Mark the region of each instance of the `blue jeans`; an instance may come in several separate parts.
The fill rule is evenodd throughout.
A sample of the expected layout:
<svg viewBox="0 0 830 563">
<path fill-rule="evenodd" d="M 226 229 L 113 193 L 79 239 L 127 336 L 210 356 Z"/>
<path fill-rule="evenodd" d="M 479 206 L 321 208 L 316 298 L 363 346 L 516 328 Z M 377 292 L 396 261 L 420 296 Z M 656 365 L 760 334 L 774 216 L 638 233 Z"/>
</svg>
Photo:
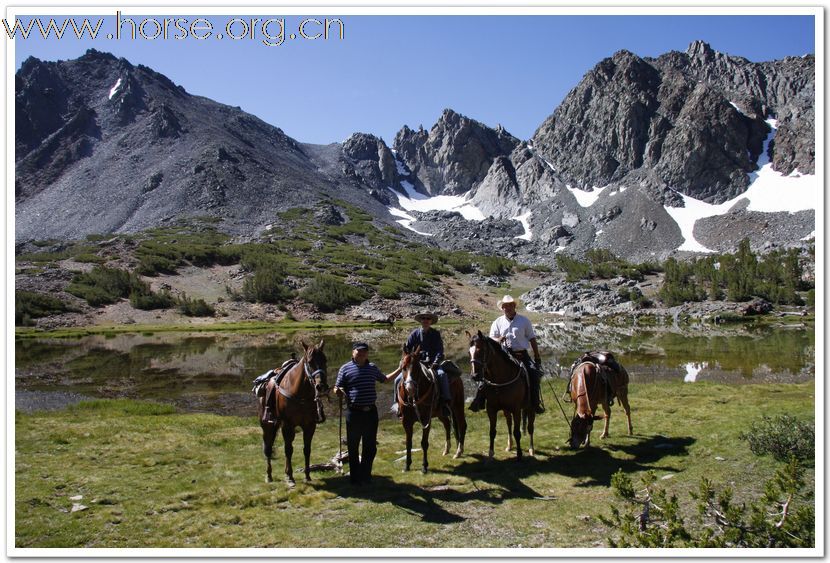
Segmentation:
<svg viewBox="0 0 830 563">
<path fill-rule="evenodd" d="M 435 371 L 438 381 L 441 398 L 447 401 L 451 398 L 448 379 L 443 369 L 439 368 Z M 397 402 L 398 396 L 398 389 L 404 374 L 399 374 L 396 378 L 394 384 L 394 402 Z"/>
</svg>

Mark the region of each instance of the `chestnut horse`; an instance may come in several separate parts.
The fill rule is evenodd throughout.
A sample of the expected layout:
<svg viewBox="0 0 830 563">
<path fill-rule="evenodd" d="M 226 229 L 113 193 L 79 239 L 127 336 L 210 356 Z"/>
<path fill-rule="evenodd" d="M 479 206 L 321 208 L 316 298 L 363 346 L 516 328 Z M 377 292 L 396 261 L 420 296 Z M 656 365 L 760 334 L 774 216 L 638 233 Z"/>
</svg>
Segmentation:
<svg viewBox="0 0 830 563">
<path fill-rule="evenodd" d="M 575 411 L 571 424 L 571 435 L 569 439 L 570 446 L 575 449 L 581 445 L 588 446 L 593 425 L 593 421 L 604 418 L 605 422 L 601 439 L 607 438 L 608 434 L 611 412 L 606 384 L 600 374 L 600 367 L 592 362 L 583 362 L 575 367 L 571 375 L 570 387 L 571 398 L 575 405 Z M 613 392 L 619 401 L 627 417 L 629 435 L 633 434 L 627 391 L 628 393 L 629 374 L 621 365 L 620 370 L 616 371 L 605 368 Z M 598 405 L 602 405 L 604 416 L 596 415 Z"/>
<path fill-rule="evenodd" d="M 321 399 L 329 390 L 327 382 L 327 360 L 323 351 L 324 343 L 322 339 L 317 346 L 308 347 L 303 341 L 304 355 L 282 378 L 278 387 L 275 382 L 277 378 L 271 378 L 267 383 L 265 395 L 258 399 L 258 410 L 260 422 L 263 432 L 263 451 L 267 461 L 266 482 L 272 482 L 271 457 L 277 432 L 281 427 L 284 442 L 285 460 L 285 472 L 288 484 L 293 487 L 294 483 L 292 465 L 293 443 L 297 426 L 302 429 L 305 464 L 304 469 L 306 482 L 310 481 L 310 458 L 312 438 L 315 432 L 317 423 L 325 420 Z M 262 421 L 266 403 L 276 417 L 274 422 Z"/>
<path fill-rule="evenodd" d="M 398 389 L 398 407 L 406 437 L 406 472 L 410 469 L 412 458 L 412 440 L 415 422 L 420 422 L 422 429 L 421 446 L 423 454 L 423 473 L 428 472 L 428 460 L 427 453 L 432 418 L 437 416 L 444 426 L 445 432 L 445 444 L 443 455 L 449 454 L 451 441 L 450 432 L 450 419 L 443 413 L 440 403 L 440 392 L 437 381 L 431 376 L 427 376 L 427 369 L 419 360 L 420 346 L 408 354 L 404 351 L 401 363 L 403 376 Z M 457 451 L 453 457 L 458 459 L 463 453 L 466 430 L 466 422 L 464 410 L 464 394 L 463 383 L 459 377 L 450 377 L 449 384 L 451 396 L 450 407 L 453 428 L 457 445 Z"/>
<path fill-rule="evenodd" d="M 494 444 L 496 433 L 497 415 L 499 411 L 503 412 L 507 423 L 508 429 L 515 441 L 518 461 L 522 459 L 522 451 L 520 441 L 523 421 L 529 440 L 529 455 L 534 456 L 534 446 L 533 441 L 535 418 L 535 412 L 529 400 L 530 394 L 528 375 L 522 363 L 515 359 L 496 341 L 478 331 L 476 336 L 466 333 L 470 340 L 470 350 L 473 380 L 485 382 L 486 409 L 490 424 L 490 445 L 488 454 L 491 459 L 494 455 Z M 513 448 L 508 435 L 508 451 Z"/>
</svg>

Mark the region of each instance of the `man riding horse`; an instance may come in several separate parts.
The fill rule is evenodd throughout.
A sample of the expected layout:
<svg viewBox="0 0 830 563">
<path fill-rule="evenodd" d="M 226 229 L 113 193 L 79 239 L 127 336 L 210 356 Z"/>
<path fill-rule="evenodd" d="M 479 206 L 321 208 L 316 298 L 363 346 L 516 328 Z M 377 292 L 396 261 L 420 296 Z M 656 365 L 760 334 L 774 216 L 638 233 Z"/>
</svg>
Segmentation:
<svg viewBox="0 0 830 563">
<path fill-rule="evenodd" d="M 536 337 L 530 319 L 516 313 L 516 301 L 511 295 L 506 295 L 497 303 L 504 313 L 492 323 L 489 336 L 493 339 L 499 341 L 511 355 L 525 366 L 529 377 L 531 403 L 536 414 L 543 414 L 545 410 L 541 400 L 540 381 L 542 374 L 538 367 L 542 365 Z M 471 411 L 477 412 L 483 408 L 485 401 L 483 382 L 479 387 L 475 398 L 469 407 Z M 533 362 L 528 352 L 528 347 L 533 349 Z"/>
<path fill-rule="evenodd" d="M 430 368 L 438 382 L 440 392 L 441 406 L 442 410 L 446 416 L 450 416 L 449 405 L 451 398 L 447 375 L 442 366 L 444 358 L 444 346 L 440 332 L 432 327 L 438 320 L 438 316 L 433 313 L 423 312 L 414 316 L 414 320 L 421 322 L 421 327 L 412 331 L 403 347 L 404 352 L 411 353 L 420 347 L 420 361 Z M 394 399 L 392 409 L 400 418 L 401 414 L 398 410 L 397 394 L 402 375 L 398 375 L 395 381 Z"/>
</svg>

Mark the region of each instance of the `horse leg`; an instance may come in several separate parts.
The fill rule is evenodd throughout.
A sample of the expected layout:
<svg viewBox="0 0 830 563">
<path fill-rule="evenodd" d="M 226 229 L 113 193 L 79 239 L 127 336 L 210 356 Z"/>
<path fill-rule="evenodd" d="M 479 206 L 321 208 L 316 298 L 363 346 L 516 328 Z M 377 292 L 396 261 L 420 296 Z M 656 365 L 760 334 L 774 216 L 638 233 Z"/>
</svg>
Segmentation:
<svg viewBox="0 0 830 563">
<path fill-rule="evenodd" d="M 609 435 L 609 429 L 611 414 L 611 409 L 607 402 L 601 404 L 604 412 L 604 428 L 602 433 L 599 439 L 606 439 Z"/>
<path fill-rule="evenodd" d="M 512 451 L 513 445 L 513 425 L 511 417 L 507 411 L 504 411 L 504 416 L 506 421 L 507 429 L 507 445 L 505 449 L 506 453 Z"/>
<path fill-rule="evenodd" d="M 305 482 L 311 482 L 310 471 L 310 458 L 312 441 L 316 428 L 315 423 L 307 426 L 303 427 L 303 444 L 304 462 Z"/>
<path fill-rule="evenodd" d="M 630 406 L 628 400 L 627 393 L 627 389 L 621 389 L 618 393 L 618 397 L 620 404 L 624 410 L 627 420 L 628 430 L 628 434 L 632 436 L 633 431 L 630 413 Z"/>
<path fill-rule="evenodd" d="M 447 417 L 442 415 L 440 418 L 445 430 L 445 446 L 442 455 L 446 456 L 449 452 L 451 444 L 451 425 L 450 421 Z"/>
<path fill-rule="evenodd" d="M 426 474 L 428 471 L 428 459 L 427 452 L 429 444 L 428 440 L 429 440 L 430 423 L 428 422 L 426 427 L 422 429 L 422 437 L 421 444 L 423 455 L 423 464 L 422 473 Z"/>
<path fill-rule="evenodd" d="M 466 431 L 466 420 L 464 412 L 463 398 L 460 406 L 456 406 L 453 412 L 453 426 L 457 445 L 457 449 L 453 459 L 459 458 L 463 454 Z"/>
<path fill-rule="evenodd" d="M 497 412 L 494 408 L 490 406 L 490 402 L 488 400 L 487 405 L 487 412 L 489 420 L 490 426 L 490 435 L 489 450 L 488 455 L 491 460 L 494 456 L 494 442 L 496 435 Z"/>
<path fill-rule="evenodd" d="M 291 426 L 287 424 L 283 426 L 282 431 L 284 441 L 285 463 L 285 472 L 288 484 L 292 487 L 295 483 L 293 476 L 292 462 L 293 446 L 293 442 L 295 435 L 295 429 L 288 426 Z"/>
<path fill-rule="evenodd" d="M 523 419 L 526 424 L 525 427 L 527 434 L 529 437 L 529 454 L 531 457 L 535 457 L 534 439 L 535 413 L 530 410 L 523 412 Z"/>
<path fill-rule="evenodd" d="M 414 426 L 414 422 L 406 420 L 406 416 L 404 416 L 404 427 L 406 438 L 406 456 L 405 471 L 409 471 L 411 466 L 412 458 L 412 441 Z"/>
<path fill-rule="evenodd" d="M 515 440 L 517 453 L 517 460 L 522 461 L 522 453 L 520 441 L 521 437 L 521 424 L 520 415 L 521 409 L 513 410 L 512 416 L 514 424 L 513 427 L 513 435 Z"/>
<path fill-rule="evenodd" d="M 266 459 L 266 483 L 269 483 L 273 481 L 272 474 L 272 464 L 273 446 L 277 432 L 277 425 L 264 423 L 261 425 L 263 432 L 263 452 Z"/>
</svg>

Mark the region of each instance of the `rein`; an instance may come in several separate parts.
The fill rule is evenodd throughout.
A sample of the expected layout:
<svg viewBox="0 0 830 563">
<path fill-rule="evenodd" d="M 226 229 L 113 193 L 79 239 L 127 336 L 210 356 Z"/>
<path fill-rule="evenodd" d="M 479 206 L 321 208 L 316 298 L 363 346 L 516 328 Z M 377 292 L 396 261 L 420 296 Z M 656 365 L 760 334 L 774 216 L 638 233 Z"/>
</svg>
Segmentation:
<svg viewBox="0 0 830 563">
<path fill-rule="evenodd" d="M 419 388 L 418 381 L 411 376 L 412 366 L 409 366 L 408 377 L 413 380 L 415 388 L 414 395 L 409 402 L 405 398 L 402 405 L 414 409 L 417 420 L 425 430 L 431 426 L 431 415 L 437 404 L 438 393 L 436 393 L 437 387 L 437 382 L 432 379 L 428 374 L 427 368 L 420 361 L 417 360 L 421 366 L 421 374 L 430 384 L 430 392 L 427 396 L 431 398 L 427 415 L 427 421 L 425 425 L 421 415 L 421 410 L 424 405 L 425 398 L 419 398 Z M 403 389 L 403 397 L 410 397 L 406 392 L 406 376 L 401 382 Z"/>
<path fill-rule="evenodd" d="M 481 371 L 480 380 L 493 387 L 505 387 L 513 384 L 521 377 L 524 366 L 517 360 L 511 357 L 511 359 L 514 363 L 517 370 L 515 377 L 509 381 L 504 383 L 496 383 L 489 380 L 486 376 L 490 370 L 489 369 L 488 364 L 489 350 L 486 344 L 484 346 L 484 360 L 471 359 L 471 364 L 474 368 L 477 364 L 481 366 Z M 473 374 L 474 379 L 477 374 Z"/>
<path fill-rule="evenodd" d="M 321 369 L 316 369 L 312 372 L 307 361 L 305 355 L 301 361 L 306 382 L 310 385 L 314 393 L 314 396 L 311 402 L 321 404 L 322 400 L 314 382 L 317 377 L 325 374 L 325 370 Z M 307 398 L 302 398 L 289 392 L 280 384 L 278 388 L 280 394 L 289 401 L 295 401 L 301 404 L 307 404 L 310 400 Z M 288 379 L 287 374 L 283 381 Z"/>
</svg>

